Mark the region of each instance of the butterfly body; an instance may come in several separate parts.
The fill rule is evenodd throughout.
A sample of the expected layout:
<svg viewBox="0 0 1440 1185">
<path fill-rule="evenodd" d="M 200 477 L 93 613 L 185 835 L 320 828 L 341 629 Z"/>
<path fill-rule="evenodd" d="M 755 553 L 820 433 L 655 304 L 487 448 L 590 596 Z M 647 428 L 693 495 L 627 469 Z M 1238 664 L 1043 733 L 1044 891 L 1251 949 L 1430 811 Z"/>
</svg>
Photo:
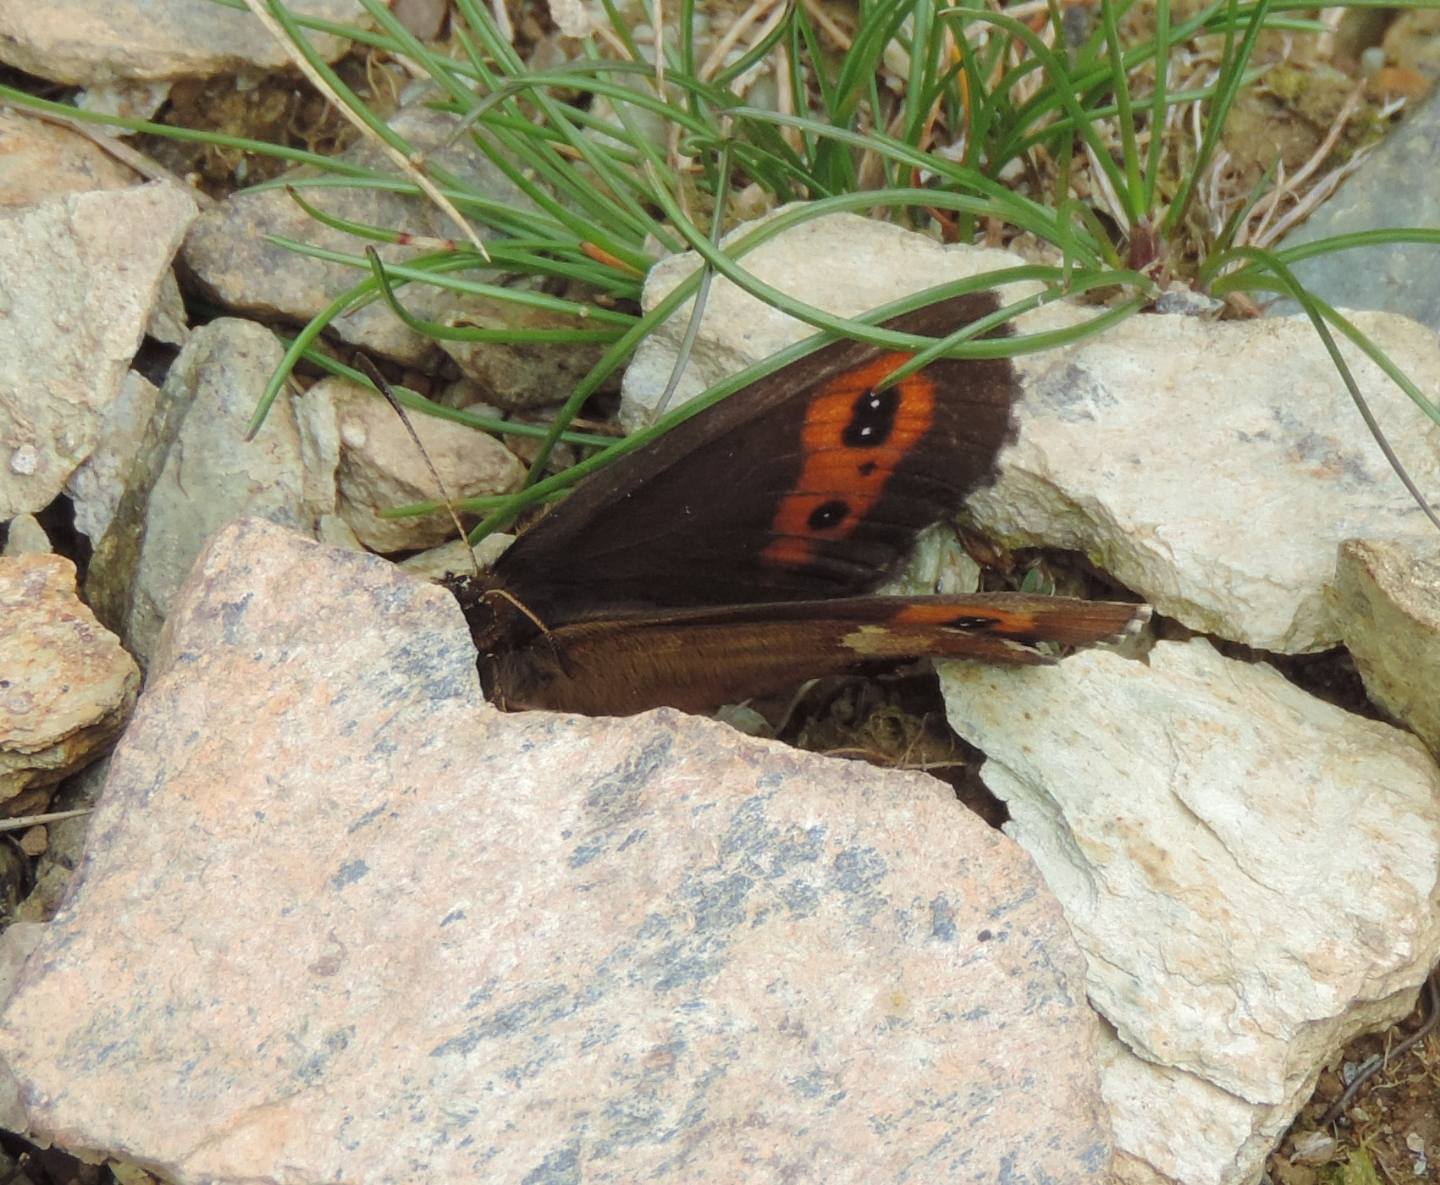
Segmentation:
<svg viewBox="0 0 1440 1185">
<path fill-rule="evenodd" d="M 476 641 L 486 693 L 503 707 L 536 707 L 620 715 L 664 704 L 694 711 L 785 688 L 817 675 L 884 670 L 923 656 L 966 656 L 1001 662 L 1047 661 L 1025 643 L 1043 639 L 1078 644 L 1116 635 L 1143 614 L 1143 607 L 1004 594 L 925 598 L 865 596 L 907 556 L 918 530 L 959 510 L 966 497 L 992 480 L 998 453 L 1011 438 L 1018 385 L 1009 359 L 940 359 L 890 385 L 883 382 L 912 356 L 848 341 L 834 343 L 731 396 L 581 484 L 502 555 L 485 583 L 456 589 Z M 887 329 L 941 337 L 997 308 L 993 293 L 979 293 L 944 301 L 887 323 Z"/>
</svg>

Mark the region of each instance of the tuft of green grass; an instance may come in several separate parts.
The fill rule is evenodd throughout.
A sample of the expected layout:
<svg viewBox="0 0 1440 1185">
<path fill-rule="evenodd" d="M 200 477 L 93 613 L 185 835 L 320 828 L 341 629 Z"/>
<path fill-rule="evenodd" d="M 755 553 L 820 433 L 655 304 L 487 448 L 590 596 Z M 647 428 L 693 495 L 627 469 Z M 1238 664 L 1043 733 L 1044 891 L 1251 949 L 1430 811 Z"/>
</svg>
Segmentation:
<svg viewBox="0 0 1440 1185">
<path fill-rule="evenodd" d="M 439 327 L 404 311 L 405 287 L 418 283 L 537 305 L 583 318 L 583 329 L 531 331 L 534 340 L 604 344 L 596 366 L 576 384 L 546 430 L 522 492 L 484 507 L 478 538 L 686 417 L 836 334 L 959 356 L 1044 349 L 1082 339 L 1147 306 L 1165 282 L 1181 280 L 1233 301 L 1281 292 L 1299 301 L 1342 375 L 1362 417 L 1419 503 L 1426 504 L 1385 443 L 1335 344 L 1336 333 L 1360 345 L 1432 420 L 1440 411 L 1339 312 L 1303 290 L 1290 269 L 1299 259 L 1376 242 L 1440 243 L 1440 231 L 1372 231 L 1278 252 L 1248 239 L 1257 209 L 1273 213 L 1282 193 L 1274 176 L 1216 207 L 1225 120 L 1239 96 L 1279 60 L 1262 46 L 1278 32 L 1295 41 L 1326 32 L 1302 0 L 1213 0 L 1178 13 L 1169 0 L 1103 0 L 1090 27 L 1076 27 L 1059 0 L 1048 0 L 1044 11 L 965 0 L 858 0 L 852 27 L 826 27 L 800 2 L 753 9 L 729 54 L 716 61 L 698 39 L 694 0 L 680 0 L 667 26 L 653 0 L 626 9 L 665 31 L 658 47 L 637 42 L 635 21 L 604 0 L 609 23 L 578 42 L 575 59 L 553 68 L 534 69 L 478 0 L 454 0 L 450 38 L 443 47 L 419 43 L 379 0 L 355 0 L 365 23 L 327 22 L 293 13 L 282 0 L 213 0 L 252 11 L 286 38 L 298 67 L 395 161 L 393 170 L 359 167 L 300 151 L 62 108 L 74 117 L 277 156 L 311 171 L 277 182 L 318 222 L 354 235 L 358 249 L 347 255 L 279 239 L 289 250 L 353 267 L 357 280 L 297 334 L 256 413 L 254 428 L 301 359 L 333 369 L 313 347 L 332 319 L 368 301 L 384 300 L 412 327 L 431 336 L 485 339 L 486 330 Z M 762 283 L 744 267 L 747 252 L 800 222 L 842 210 L 860 212 L 951 241 L 1023 239 L 1034 257 L 1057 260 L 928 291 L 904 306 L 1021 278 L 1041 281 L 1043 293 L 1002 311 L 1005 321 L 1037 303 L 1104 290 L 1108 303 L 1087 323 L 1059 333 L 1010 336 L 1000 345 L 963 330 L 940 342 L 909 340 L 875 327 L 878 317 L 837 318 Z M 585 402 L 653 329 L 718 276 L 814 327 L 820 334 L 553 476 L 543 477 L 555 443 L 596 444 L 569 427 Z M 530 209 L 494 202 L 425 156 L 379 116 L 308 45 L 314 32 L 346 37 L 370 52 L 405 58 L 433 84 L 431 103 L 530 200 Z M 358 185 L 424 196 L 455 212 L 465 234 L 383 267 L 364 245 L 405 241 L 405 229 L 338 220 L 323 208 L 326 191 Z M 646 271 L 662 254 L 690 249 L 704 265 L 647 313 L 636 312 Z M 482 265 L 533 280 L 558 280 L 593 297 L 552 298 L 522 286 L 480 284 L 464 274 Z M 782 212 L 719 246 L 744 209 Z M 0 86 L 0 98 L 43 110 L 61 108 Z M 771 84 L 772 101 L 755 101 L 757 74 Z M 429 414 L 448 414 L 412 393 L 410 405 Z M 1380 7 L 1382 0 L 1352 0 L 1341 7 Z"/>
</svg>

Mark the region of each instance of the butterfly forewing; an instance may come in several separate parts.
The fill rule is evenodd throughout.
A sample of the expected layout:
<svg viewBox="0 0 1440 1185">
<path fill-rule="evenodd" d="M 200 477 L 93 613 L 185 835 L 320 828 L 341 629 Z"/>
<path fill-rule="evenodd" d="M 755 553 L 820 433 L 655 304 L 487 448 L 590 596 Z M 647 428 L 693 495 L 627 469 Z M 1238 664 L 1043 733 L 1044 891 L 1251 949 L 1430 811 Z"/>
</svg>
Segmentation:
<svg viewBox="0 0 1440 1185">
<path fill-rule="evenodd" d="M 996 457 L 1011 432 L 1011 409 L 1019 389 L 1009 360 L 941 360 L 881 391 L 881 382 L 911 356 L 846 341 L 824 348 L 677 426 L 657 443 L 625 457 L 579 488 L 512 546 L 495 567 L 495 583 L 552 628 L 625 609 L 740 604 L 850 595 L 870 589 L 904 557 L 919 529 L 958 510 L 966 496 L 992 479 Z M 941 337 L 997 308 L 993 292 L 950 299 L 886 323 L 889 329 Z"/>
</svg>

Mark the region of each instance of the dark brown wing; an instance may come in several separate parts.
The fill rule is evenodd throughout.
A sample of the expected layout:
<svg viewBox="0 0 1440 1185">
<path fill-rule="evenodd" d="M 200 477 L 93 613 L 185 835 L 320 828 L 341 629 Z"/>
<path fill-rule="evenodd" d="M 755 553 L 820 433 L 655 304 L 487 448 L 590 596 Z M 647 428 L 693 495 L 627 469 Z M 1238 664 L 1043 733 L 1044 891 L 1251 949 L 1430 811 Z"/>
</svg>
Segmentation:
<svg viewBox="0 0 1440 1185">
<path fill-rule="evenodd" d="M 509 549 L 495 567 L 495 583 L 552 627 L 620 609 L 770 602 L 849 595 L 869 590 L 904 557 L 919 529 L 957 510 L 966 496 L 992 479 L 996 455 L 1009 437 L 1017 383 L 1009 360 L 941 360 L 880 393 L 877 384 L 910 357 L 847 341 L 829 345 L 682 423 L 653 445 L 627 456 L 579 487 Z M 999 307 L 993 292 L 956 297 L 886 323 L 889 328 L 933 337 L 945 335 Z"/>
<path fill-rule="evenodd" d="M 1148 620 L 1149 606 L 1013 594 L 979 594 L 928 598 L 869 597 L 635 614 L 562 627 L 519 648 L 481 657 L 487 696 L 508 709 L 542 708 L 598 715 L 626 715 L 664 705 L 696 712 L 791 688 L 805 679 L 827 675 L 876 673 L 922 657 L 953 657 L 1012 664 L 1036 664 L 1051 661 L 1028 645 L 1040 640 L 1078 646 L 1118 637 Z"/>
</svg>

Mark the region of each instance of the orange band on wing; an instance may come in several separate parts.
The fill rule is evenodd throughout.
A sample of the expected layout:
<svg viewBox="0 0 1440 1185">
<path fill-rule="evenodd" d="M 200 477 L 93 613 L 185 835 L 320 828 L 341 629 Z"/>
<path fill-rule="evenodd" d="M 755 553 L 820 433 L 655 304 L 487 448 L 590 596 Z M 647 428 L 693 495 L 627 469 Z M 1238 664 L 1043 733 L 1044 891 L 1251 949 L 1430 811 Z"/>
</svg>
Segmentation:
<svg viewBox="0 0 1440 1185">
<path fill-rule="evenodd" d="M 818 390 L 809 402 L 801 435 L 803 465 L 793 491 L 782 497 L 772 523 L 773 539 L 760 555 L 765 562 L 782 567 L 804 567 L 816 558 L 821 543 L 851 536 L 879 501 L 898 464 L 931 428 L 935 416 L 936 385 L 921 371 L 878 394 L 873 389 L 914 355 L 892 351 L 840 375 Z"/>
</svg>

